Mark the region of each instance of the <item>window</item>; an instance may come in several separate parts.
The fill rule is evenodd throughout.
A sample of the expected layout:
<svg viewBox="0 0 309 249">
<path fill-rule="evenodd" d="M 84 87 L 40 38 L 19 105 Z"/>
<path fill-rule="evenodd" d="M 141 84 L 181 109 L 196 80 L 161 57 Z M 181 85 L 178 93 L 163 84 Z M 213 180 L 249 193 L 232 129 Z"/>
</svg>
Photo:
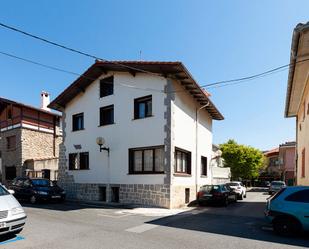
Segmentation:
<svg viewBox="0 0 309 249">
<path fill-rule="evenodd" d="M 80 165 L 79 169 L 82 170 L 89 169 L 89 153 L 87 152 L 82 152 L 84 153 L 80 153 Z"/>
<path fill-rule="evenodd" d="M 156 146 L 158 147 L 139 148 L 133 149 L 129 149 L 129 173 L 132 174 L 163 173 L 164 171 L 164 147 L 162 146 Z"/>
<path fill-rule="evenodd" d="M 89 152 L 82 152 L 80 153 L 73 153 L 69 154 L 69 170 L 85 170 L 89 169 Z"/>
<path fill-rule="evenodd" d="M 309 203 L 309 190 L 307 189 L 305 190 L 301 190 L 294 193 L 290 195 L 285 198 L 286 201 L 298 202 Z"/>
<path fill-rule="evenodd" d="M 111 106 L 101 107 L 100 110 L 100 126 L 112 124 L 114 124 L 114 105 L 109 105 Z"/>
<path fill-rule="evenodd" d="M 306 161 L 305 154 L 306 154 L 305 147 L 302 151 L 302 164 L 301 173 L 301 177 L 305 177 L 305 159 Z"/>
<path fill-rule="evenodd" d="M 72 116 L 72 123 L 73 123 L 72 127 L 73 131 L 83 130 L 84 128 L 84 114 L 82 113 L 78 113 L 80 114 L 76 114 Z"/>
<path fill-rule="evenodd" d="M 12 150 L 16 149 L 16 136 L 14 135 L 15 136 L 10 136 L 6 138 L 7 142 L 7 150 Z"/>
<path fill-rule="evenodd" d="M 72 153 L 70 154 L 69 155 L 69 170 L 74 170 L 78 169 L 78 160 L 77 162 L 78 157 L 77 159 L 78 154 L 76 153 Z"/>
<path fill-rule="evenodd" d="M 191 174 L 191 152 L 186 151 L 178 148 L 175 148 L 175 154 L 174 152 L 175 161 L 174 159 L 175 167 L 175 171 L 176 173 Z"/>
<path fill-rule="evenodd" d="M 134 119 L 139 119 L 148 117 L 152 116 L 152 96 L 150 95 L 148 96 L 143 97 L 135 99 L 134 100 Z"/>
<path fill-rule="evenodd" d="M 207 157 L 201 156 L 201 175 L 203 176 L 207 176 Z"/>
<path fill-rule="evenodd" d="M 112 75 L 111 77 L 105 78 L 100 80 L 100 96 L 101 98 L 107 96 L 112 95 L 114 90 L 114 78 Z"/>
</svg>

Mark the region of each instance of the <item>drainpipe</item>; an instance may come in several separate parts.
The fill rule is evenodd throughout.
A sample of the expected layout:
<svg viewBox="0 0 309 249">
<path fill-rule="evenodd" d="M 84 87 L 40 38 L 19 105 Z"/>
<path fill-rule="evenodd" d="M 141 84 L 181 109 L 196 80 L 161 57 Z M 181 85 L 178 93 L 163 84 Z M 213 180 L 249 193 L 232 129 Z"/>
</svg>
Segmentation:
<svg viewBox="0 0 309 249">
<path fill-rule="evenodd" d="M 204 105 L 197 109 L 196 110 L 196 131 L 195 133 L 196 137 L 195 146 L 196 144 L 195 153 L 195 180 L 196 192 L 197 195 L 198 191 L 198 115 L 199 111 L 208 106 L 209 105 L 209 101 L 208 100 L 207 104 Z"/>
</svg>

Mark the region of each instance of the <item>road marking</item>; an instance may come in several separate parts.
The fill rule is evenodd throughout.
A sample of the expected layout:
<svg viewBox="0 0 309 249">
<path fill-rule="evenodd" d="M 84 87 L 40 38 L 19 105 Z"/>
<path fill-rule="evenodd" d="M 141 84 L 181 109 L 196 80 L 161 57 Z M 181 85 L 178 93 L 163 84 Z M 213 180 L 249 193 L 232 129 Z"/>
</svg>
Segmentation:
<svg viewBox="0 0 309 249">
<path fill-rule="evenodd" d="M 127 216 L 131 216 L 131 214 L 117 215 L 112 215 L 102 214 L 98 214 L 98 216 L 100 216 L 112 218 L 122 218 Z"/>
<path fill-rule="evenodd" d="M 127 229 L 125 231 L 129 232 L 138 233 L 142 233 L 146 231 L 148 231 L 157 227 L 158 227 L 158 225 L 150 224 L 144 224 L 139 226 L 138 226 Z"/>
<path fill-rule="evenodd" d="M 2 245 L 15 242 L 22 240 L 26 239 L 25 238 L 21 236 L 18 236 L 12 239 L 1 242 L 0 241 L 0 245 Z"/>
<path fill-rule="evenodd" d="M 264 226 L 260 229 L 268 231 L 273 231 L 273 228 L 272 227 L 268 227 Z"/>
</svg>

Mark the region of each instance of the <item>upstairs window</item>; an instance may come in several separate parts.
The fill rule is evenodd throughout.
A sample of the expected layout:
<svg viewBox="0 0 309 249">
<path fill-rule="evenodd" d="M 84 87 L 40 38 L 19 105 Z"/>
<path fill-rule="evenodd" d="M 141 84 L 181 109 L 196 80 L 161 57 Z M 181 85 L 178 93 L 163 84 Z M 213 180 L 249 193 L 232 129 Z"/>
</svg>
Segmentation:
<svg viewBox="0 0 309 249">
<path fill-rule="evenodd" d="M 88 170 L 89 168 L 89 152 L 82 152 L 80 153 L 70 153 L 69 156 L 69 170 Z"/>
<path fill-rule="evenodd" d="M 203 176 L 207 176 L 207 157 L 201 156 L 201 175 Z"/>
<path fill-rule="evenodd" d="M 134 99 L 134 119 L 139 119 L 148 117 L 152 116 L 152 95 L 148 95 L 150 96 L 141 97 L 141 98 Z"/>
<path fill-rule="evenodd" d="M 114 124 L 114 105 L 109 105 L 111 106 L 101 107 L 100 110 L 100 126 L 108 125 L 110 124 Z"/>
<path fill-rule="evenodd" d="M 84 114 L 82 113 L 78 113 L 80 114 L 76 114 L 72 116 L 72 130 L 74 131 L 83 130 L 84 128 Z"/>
<path fill-rule="evenodd" d="M 191 152 L 187 151 L 177 148 L 175 148 L 174 159 L 175 169 L 175 173 L 186 174 L 191 174 Z"/>
<path fill-rule="evenodd" d="M 15 136 L 10 136 L 6 138 L 7 144 L 7 150 L 12 150 L 16 149 L 16 136 L 14 135 Z"/>
<path fill-rule="evenodd" d="M 111 95 L 113 95 L 114 89 L 114 78 L 112 75 L 111 77 L 105 78 L 100 80 L 100 98 Z"/>
</svg>

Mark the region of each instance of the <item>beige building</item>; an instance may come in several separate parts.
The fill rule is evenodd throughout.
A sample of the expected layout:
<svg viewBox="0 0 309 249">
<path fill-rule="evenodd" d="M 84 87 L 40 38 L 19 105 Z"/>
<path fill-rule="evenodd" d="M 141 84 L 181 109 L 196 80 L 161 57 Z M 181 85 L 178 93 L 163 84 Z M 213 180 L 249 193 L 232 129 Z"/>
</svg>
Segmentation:
<svg viewBox="0 0 309 249">
<path fill-rule="evenodd" d="M 297 143 L 296 154 L 297 152 L 296 161 L 297 168 L 296 171 L 297 176 L 296 185 L 309 185 L 309 23 L 305 24 L 298 24 L 294 30 L 292 39 L 290 67 L 287 90 L 285 114 L 286 117 L 296 117 L 296 141 Z"/>
<path fill-rule="evenodd" d="M 15 178 L 19 176 L 44 177 L 53 180 L 57 179 L 58 162 L 59 152 L 59 145 L 62 141 L 62 134 L 60 128 L 60 115 L 50 112 L 47 108 L 48 101 L 44 100 L 49 98 L 47 93 L 43 92 L 41 96 L 42 100 L 42 104 L 41 108 L 34 107 L 3 98 L 0 98 L 0 143 L 1 167 L 2 177 L 1 182 L 7 184 Z"/>
</svg>

